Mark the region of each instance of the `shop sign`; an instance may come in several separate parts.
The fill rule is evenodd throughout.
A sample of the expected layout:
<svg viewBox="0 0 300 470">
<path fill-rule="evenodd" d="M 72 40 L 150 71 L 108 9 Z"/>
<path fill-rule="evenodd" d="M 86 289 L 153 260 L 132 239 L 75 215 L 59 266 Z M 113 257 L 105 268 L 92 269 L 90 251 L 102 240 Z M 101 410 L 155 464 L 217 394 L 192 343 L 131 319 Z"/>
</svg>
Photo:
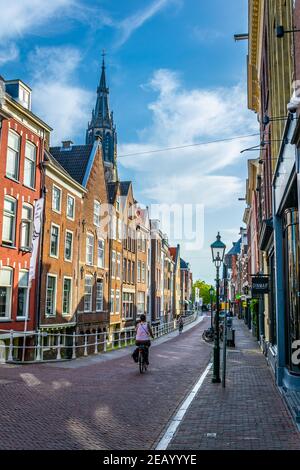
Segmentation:
<svg viewBox="0 0 300 470">
<path fill-rule="evenodd" d="M 267 294 L 269 291 L 269 278 L 265 276 L 256 276 L 252 278 L 252 297 L 263 294 Z"/>
</svg>

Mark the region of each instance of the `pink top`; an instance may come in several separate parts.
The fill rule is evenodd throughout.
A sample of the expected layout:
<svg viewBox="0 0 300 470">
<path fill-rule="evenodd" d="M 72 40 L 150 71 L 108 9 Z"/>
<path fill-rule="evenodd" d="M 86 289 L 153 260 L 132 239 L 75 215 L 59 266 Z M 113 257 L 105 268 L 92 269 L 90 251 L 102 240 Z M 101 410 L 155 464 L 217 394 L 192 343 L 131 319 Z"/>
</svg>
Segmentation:
<svg viewBox="0 0 300 470">
<path fill-rule="evenodd" d="M 136 340 L 141 341 L 145 341 L 149 340 L 150 332 L 149 334 L 148 326 L 147 322 L 143 323 L 141 321 L 138 325 L 136 336 Z"/>
</svg>

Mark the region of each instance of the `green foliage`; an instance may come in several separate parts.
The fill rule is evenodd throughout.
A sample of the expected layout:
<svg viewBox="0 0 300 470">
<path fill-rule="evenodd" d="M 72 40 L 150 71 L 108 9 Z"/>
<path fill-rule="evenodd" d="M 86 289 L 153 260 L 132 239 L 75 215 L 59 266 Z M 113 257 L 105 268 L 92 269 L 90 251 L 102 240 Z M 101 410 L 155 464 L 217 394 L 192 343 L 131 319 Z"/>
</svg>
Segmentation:
<svg viewBox="0 0 300 470">
<path fill-rule="evenodd" d="M 210 290 L 212 286 L 205 283 L 205 281 L 204 281 L 199 280 L 194 283 L 192 292 L 193 302 L 195 299 L 195 288 L 198 287 L 200 291 L 200 296 L 203 300 L 203 303 L 206 304 L 210 304 L 211 298 L 210 300 L 210 295 L 209 290 Z M 213 298 L 213 302 L 215 302 L 216 298 L 215 288 L 213 286 L 214 291 Z"/>
</svg>

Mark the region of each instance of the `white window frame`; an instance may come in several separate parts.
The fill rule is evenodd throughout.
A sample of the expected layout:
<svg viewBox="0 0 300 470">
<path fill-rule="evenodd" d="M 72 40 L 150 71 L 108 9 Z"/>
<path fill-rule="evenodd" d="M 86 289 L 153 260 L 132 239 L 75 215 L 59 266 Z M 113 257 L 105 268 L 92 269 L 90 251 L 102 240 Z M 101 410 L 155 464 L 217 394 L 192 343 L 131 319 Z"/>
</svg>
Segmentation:
<svg viewBox="0 0 300 470">
<path fill-rule="evenodd" d="M 116 251 L 114 250 L 112 250 L 111 261 L 111 277 L 114 278 L 116 277 Z"/>
<path fill-rule="evenodd" d="M 145 313 L 146 307 L 146 299 L 145 292 L 143 291 L 138 291 L 137 294 L 137 315 L 140 315 Z M 140 302 L 140 295 L 144 296 L 143 297 L 143 302 Z M 139 310 L 139 305 L 143 305 L 143 307 L 142 311 Z"/>
<path fill-rule="evenodd" d="M 74 235 L 73 231 L 67 229 L 65 232 L 65 236 L 64 253 L 64 260 L 67 262 L 72 262 L 73 258 L 73 249 Z M 72 235 L 71 253 L 71 255 L 70 259 L 66 258 L 66 245 L 67 235 L 68 233 Z"/>
<path fill-rule="evenodd" d="M 8 299 L 6 299 L 6 316 L 4 317 L 0 317 L 0 322 L 2 321 L 6 321 L 11 319 L 12 307 L 12 295 L 13 287 L 14 275 L 13 268 L 9 267 L 2 267 L 1 269 L 0 267 L 0 272 L 3 271 L 9 271 L 11 274 L 11 283 L 10 285 L 6 285 L 4 284 L 0 287 L 5 287 L 6 289 L 10 289 Z"/>
<path fill-rule="evenodd" d="M 54 223 L 51 223 L 50 232 L 50 257 L 53 258 L 58 259 L 59 257 L 60 239 L 60 226 Z M 58 233 L 57 250 L 57 255 L 53 255 L 51 252 L 51 248 L 52 242 L 51 243 L 52 233 L 52 227 L 54 227 L 58 228 Z"/>
<path fill-rule="evenodd" d="M 67 317 L 72 315 L 72 307 L 73 301 L 72 303 L 73 287 L 73 281 L 72 277 L 68 276 L 63 276 L 62 285 L 62 316 L 66 316 Z M 64 285 L 65 279 L 70 280 L 70 289 L 69 310 L 70 310 L 69 313 L 65 313 L 64 310 Z"/>
<path fill-rule="evenodd" d="M 105 266 L 105 240 L 101 238 L 98 238 L 97 243 L 97 267 L 100 268 L 104 268 Z M 103 255 L 100 259 L 99 254 L 99 243 L 103 243 L 103 248 L 101 248 L 102 253 L 103 251 Z M 101 263 L 98 261 L 102 260 L 102 262 Z"/>
<path fill-rule="evenodd" d="M 137 282 L 140 283 L 141 283 L 141 260 L 138 260 L 137 271 Z"/>
<path fill-rule="evenodd" d="M 104 283 L 103 279 L 97 279 L 96 282 L 96 312 L 101 312 L 103 311 L 104 301 Z M 102 284 L 101 301 L 101 309 L 97 308 L 98 307 L 97 303 L 99 302 L 98 291 L 98 285 Z"/>
<path fill-rule="evenodd" d="M 34 214 L 34 209 L 32 205 L 27 203 L 23 203 L 22 206 L 21 231 L 20 229 L 20 248 L 25 250 L 28 251 L 31 249 L 32 239 L 33 224 Z M 29 244 L 26 246 L 23 242 L 23 234 L 26 226 L 27 227 L 28 227 L 29 232 L 28 236 L 29 240 Z M 26 209 L 30 209 L 31 211 L 31 218 L 24 218 L 23 215 L 23 210 Z"/>
<path fill-rule="evenodd" d="M 36 171 L 37 153 L 37 149 L 36 145 L 28 140 L 27 139 L 25 146 L 25 151 L 24 166 L 23 185 L 31 189 L 35 189 L 36 175 Z M 25 182 L 25 167 L 26 161 L 29 161 L 33 166 L 33 175 L 30 175 L 34 177 L 33 178 L 32 185 Z M 33 160 L 27 156 L 26 151 L 27 145 L 33 147 L 34 149 L 34 153 L 35 157 L 34 160 Z"/>
<path fill-rule="evenodd" d="M 119 252 L 116 253 L 117 258 L 116 263 L 116 278 L 119 279 L 121 278 L 121 253 Z"/>
<path fill-rule="evenodd" d="M 141 282 L 144 283 L 146 282 L 146 267 L 145 262 L 142 262 L 141 265 Z"/>
<path fill-rule="evenodd" d="M 116 289 L 115 292 L 115 312 L 116 314 L 120 314 L 120 304 L 121 306 L 120 299 L 120 289 Z"/>
<path fill-rule="evenodd" d="M 21 140 L 21 136 L 16 132 L 11 129 L 9 129 L 8 136 L 8 141 L 9 143 L 9 134 L 14 134 L 18 139 L 19 146 L 18 150 L 16 150 L 8 145 L 9 144 L 7 142 L 6 162 L 6 168 L 5 173 L 6 177 L 15 181 L 19 181 L 20 163 L 20 156 Z M 16 176 L 9 175 L 7 172 L 8 152 L 9 149 L 16 154 Z"/>
<path fill-rule="evenodd" d="M 100 227 L 101 223 L 101 204 L 98 200 L 94 200 L 93 218 L 94 225 L 97 227 Z"/>
<path fill-rule="evenodd" d="M 115 289 L 110 289 L 110 314 L 113 315 L 114 315 L 115 309 Z M 112 299 L 112 295 L 113 297 L 113 302 Z"/>
<path fill-rule="evenodd" d="M 75 197 L 68 193 L 67 196 L 66 214 L 67 219 L 74 221 L 75 219 Z M 73 215 L 72 217 L 68 215 L 68 200 L 71 199 L 73 200 Z"/>
<path fill-rule="evenodd" d="M 28 298 L 27 300 L 29 285 L 29 271 L 27 270 L 20 270 L 19 273 L 18 288 L 17 301 L 19 297 L 19 289 L 21 288 L 26 289 L 25 294 L 25 315 L 18 315 L 18 301 L 17 304 L 17 314 L 16 318 L 19 320 L 20 319 L 28 319 L 29 304 L 29 300 Z M 20 273 L 26 273 L 27 275 L 27 283 L 26 287 L 20 287 Z"/>
<path fill-rule="evenodd" d="M 85 275 L 84 286 L 84 294 L 83 303 L 84 301 L 83 309 L 85 313 L 90 313 L 92 312 L 93 302 L 93 276 L 91 275 Z M 86 280 L 89 279 L 91 280 L 91 293 L 87 295 L 89 295 L 90 295 L 90 308 L 87 310 L 85 307 L 86 297 L 87 293 L 86 292 Z"/>
<path fill-rule="evenodd" d="M 13 197 L 6 195 L 4 198 L 4 202 L 5 204 L 5 200 L 10 201 L 14 203 L 14 211 L 13 215 L 10 215 L 11 213 L 6 212 L 3 205 L 3 219 L 2 224 L 3 222 L 2 229 L 2 244 L 9 247 L 15 247 L 16 245 L 16 225 L 17 211 L 18 207 L 17 205 L 17 201 L 18 200 Z M 12 240 L 6 240 L 3 238 L 4 226 L 4 218 L 5 214 L 13 220 L 13 224 L 12 228 L 13 238 Z"/>
<path fill-rule="evenodd" d="M 56 316 L 56 312 L 57 294 L 57 276 L 56 274 L 48 273 L 47 275 L 46 284 L 46 288 L 45 307 L 45 317 L 48 318 L 52 318 Z M 54 296 L 53 309 L 54 313 L 52 314 L 47 314 L 47 307 L 48 289 L 48 281 L 49 277 L 51 277 L 55 279 L 55 287 Z"/>
<path fill-rule="evenodd" d="M 54 184 L 52 186 L 52 210 L 55 212 L 60 214 L 61 213 L 62 197 L 62 189 Z M 59 206 L 59 210 L 54 207 L 54 195 L 55 189 L 59 191 L 60 195 Z"/>
<path fill-rule="evenodd" d="M 88 232 L 86 236 L 86 264 L 89 266 L 93 266 L 94 264 L 94 244 L 95 238 L 93 234 Z M 90 263 L 89 255 L 90 257 L 89 249 L 92 245 L 92 250 L 91 257 L 92 259 Z M 90 239 L 93 239 L 93 243 L 91 244 L 89 243 Z"/>
</svg>

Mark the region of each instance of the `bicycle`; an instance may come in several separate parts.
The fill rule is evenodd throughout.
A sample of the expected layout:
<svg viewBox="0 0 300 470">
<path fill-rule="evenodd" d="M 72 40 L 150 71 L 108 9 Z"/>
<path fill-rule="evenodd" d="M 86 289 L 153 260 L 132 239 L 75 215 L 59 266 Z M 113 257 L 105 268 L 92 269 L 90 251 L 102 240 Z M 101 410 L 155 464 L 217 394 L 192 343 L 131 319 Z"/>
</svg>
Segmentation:
<svg viewBox="0 0 300 470">
<path fill-rule="evenodd" d="M 145 361 L 145 353 L 147 346 L 143 345 L 138 346 L 139 349 L 138 354 L 138 358 L 139 370 L 141 374 L 147 371 L 147 365 Z"/>
<path fill-rule="evenodd" d="M 206 331 L 205 329 L 202 335 L 203 340 L 209 343 L 214 341 L 214 329 L 212 328 L 208 328 Z"/>
</svg>

